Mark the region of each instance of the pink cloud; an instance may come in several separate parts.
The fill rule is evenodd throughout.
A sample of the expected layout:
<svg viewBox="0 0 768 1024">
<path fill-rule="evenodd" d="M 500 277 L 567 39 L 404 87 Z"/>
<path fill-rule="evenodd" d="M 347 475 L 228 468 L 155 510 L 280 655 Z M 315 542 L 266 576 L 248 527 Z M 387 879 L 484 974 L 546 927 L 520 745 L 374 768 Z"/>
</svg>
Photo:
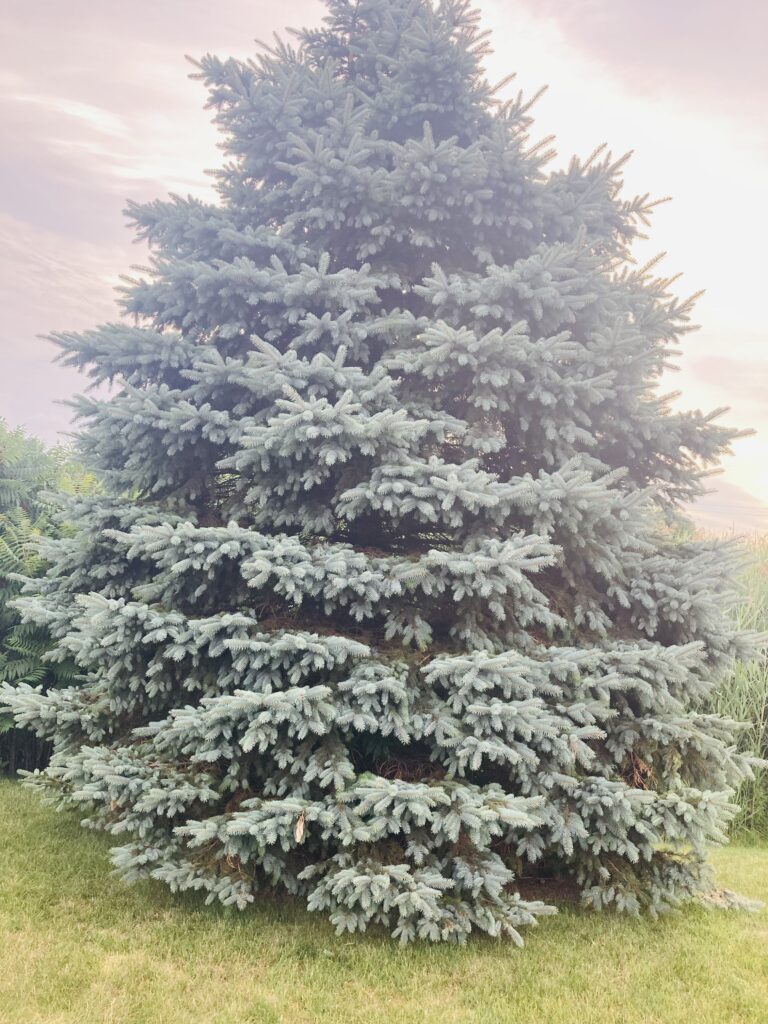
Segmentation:
<svg viewBox="0 0 768 1024">
<path fill-rule="evenodd" d="M 705 102 L 714 111 L 726 111 L 734 116 L 761 116 L 768 86 L 768 62 L 765 58 L 765 41 L 768 36 L 768 6 L 755 0 L 675 0 L 642 0 L 521 0 L 536 17 L 554 20 L 562 29 L 572 45 L 594 58 L 634 89 L 664 97 L 688 95 L 700 106 Z"/>
</svg>

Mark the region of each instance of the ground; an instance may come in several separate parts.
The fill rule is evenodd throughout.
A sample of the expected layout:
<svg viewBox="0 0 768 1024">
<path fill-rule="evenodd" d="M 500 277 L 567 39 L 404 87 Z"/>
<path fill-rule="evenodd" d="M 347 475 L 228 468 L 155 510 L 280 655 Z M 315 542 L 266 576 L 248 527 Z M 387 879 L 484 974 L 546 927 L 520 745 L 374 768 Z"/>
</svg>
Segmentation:
<svg viewBox="0 0 768 1024">
<path fill-rule="evenodd" d="M 752 914 L 694 908 L 656 922 L 567 910 L 527 931 L 524 949 L 483 937 L 462 948 L 422 946 L 402 949 L 383 936 L 337 937 L 328 922 L 294 904 L 273 898 L 247 913 L 204 907 L 199 897 L 175 897 L 161 884 L 124 885 L 110 872 L 107 838 L 81 829 L 73 816 L 57 814 L 16 783 L 0 782 L 0 1023 L 5 1024 L 341 1024 L 679 1024 L 766 1024 L 768 1020 L 768 911 Z M 733 846 L 714 854 L 719 883 L 754 898 L 768 898 L 768 847 Z"/>
</svg>

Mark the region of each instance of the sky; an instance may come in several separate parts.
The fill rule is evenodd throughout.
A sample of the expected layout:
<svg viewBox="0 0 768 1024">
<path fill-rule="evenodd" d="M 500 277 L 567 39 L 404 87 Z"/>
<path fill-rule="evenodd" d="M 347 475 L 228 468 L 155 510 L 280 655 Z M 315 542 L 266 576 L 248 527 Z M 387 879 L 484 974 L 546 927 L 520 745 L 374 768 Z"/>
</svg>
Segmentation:
<svg viewBox="0 0 768 1024">
<path fill-rule="evenodd" d="M 556 135 L 557 166 L 606 142 L 614 153 L 635 152 L 625 170 L 626 192 L 674 197 L 656 211 L 649 240 L 637 244 L 636 255 L 641 262 L 664 250 L 663 273 L 683 272 L 680 294 L 707 289 L 696 307 L 700 331 L 686 337 L 679 367 L 665 389 L 682 392 L 677 404 L 686 408 L 730 407 L 727 422 L 756 431 L 737 442 L 706 508 L 709 516 L 747 528 L 768 526 L 768 318 L 765 314 L 768 158 L 768 66 L 763 53 L 768 31 L 768 4 L 754 0 L 478 0 L 494 51 L 486 63 L 490 81 L 518 72 L 512 89 L 531 95 L 544 85 L 549 87 L 535 108 L 534 136 Z M 52 362 L 54 347 L 39 336 L 49 331 L 85 328 L 117 316 L 113 289 L 146 252 L 133 242 L 122 215 L 126 199 L 146 200 L 172 192 L 214 198 L 205 170 L 222 162 L 201 83 L 190 80 L 185 54 L 251 55 L 254 38 L 268 39 L 286 26 L 318 24 L 324 8 L 319 0 L 133 0 L 129 6 L 94 0 L 3 0 L 0 51 L 0 128 L 4 146 L 0 171 L 0 416 L 54 442 L 69 428 L 69 409 L 61 403 L 85 386 L 79 375 Z"/>
</svg>

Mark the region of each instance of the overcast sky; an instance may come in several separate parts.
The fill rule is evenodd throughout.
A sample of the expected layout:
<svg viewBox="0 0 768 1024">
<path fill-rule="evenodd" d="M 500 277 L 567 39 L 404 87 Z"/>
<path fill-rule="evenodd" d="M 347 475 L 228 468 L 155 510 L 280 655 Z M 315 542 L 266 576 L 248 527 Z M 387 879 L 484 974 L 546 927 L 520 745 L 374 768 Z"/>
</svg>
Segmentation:
<svg viewBox="0 0 768 1024">
<path fill-rule="evenodd" d="M 536 136 L 556 134 L 560 163 L 605 141 L 615 152 L 636 151 L 626 171 L 627 191 L 675 197 L 657 211 L 651 238 L 637 254 L 642 259 L 665 250 L 664 272 L 684 271 L 680 292 L 707 290 L 698 307 L 699 332 L 688 337 L 680 371 L 670 382 L 686 407 L 731 406 L 730 423 L 757 428 L 756 436 L 738 442 L 726 469 L 722 503 L 768 502 L 768 320 L 765 313 L 768 161 L 768 131 L 766 127 L 768 4 L 757 0 L 479 0 L 495 49 L 487 71 L 493 82 L 516 69 L 516 86 L 530 94 L 546 83 L 550 88 L 537 106 Z M 130 5 L 91 0 L 2 0 L 3 30 L 0 40 L 0 118 L 4 151 L 0 166 L 0 415 L 52 441 L 68 424 L 68 410 L 55 403 L 82 388 L 80 377 L 51 363 L 52 346 L 36 336 L 49 330 L 86 327 L 116 315 L 112 288 L 144 253 L 132 243 L 121 213 L 126 198 L 147 199 L 172 191 L 212 197 L 204 170 L 221 162 L 200 84 L 189 80 L 184 54 L 250 55 L 253 41 L 289 25 L 317 23 L 323 11 L 319 0 L 133 0 Z"/>
</svg>

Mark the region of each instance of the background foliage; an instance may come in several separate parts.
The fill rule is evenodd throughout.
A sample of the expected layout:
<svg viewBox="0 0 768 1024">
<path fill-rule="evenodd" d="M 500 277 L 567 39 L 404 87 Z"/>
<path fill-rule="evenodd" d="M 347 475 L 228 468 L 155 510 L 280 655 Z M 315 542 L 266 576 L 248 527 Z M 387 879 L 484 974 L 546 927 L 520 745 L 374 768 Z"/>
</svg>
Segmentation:
<svg viewBox="0 0 768 1024">
<path fill-rule="evenodd" d="M 764 650 L 760 657 L 750 662 L 739 662 L 717 690 L 712 701 L 712 711 L 748 724 L 740 738 L 740 748 L 758 753 L 768 759 L 768 656 Z M 737 620 L 739 627 L 764 633 L 768 632 L 768 537 L 754 537 L 749 544 L 750 564 L 744 575 L 744 598 L 737 611 Z M 735 835 L 748 835 L 763 840 L 768 839 L 768 769 L 756 767 L 754 778 L 742 782 L 737 799 L 741 807 L 731 829 Z"/>
<path fill-rule="evenodd" d="M 40 625 L 22 622 L 12 603 L 22 590 L 19 576 L 37 577 L 45 570 L 45 563 L 39 551 L 39 542 L 42 536 L 60 536 L 67 530 L 57 522 L 56 494 L 92 493 L 96 488 L 95 478 L 84 471 L 65 446 L 48 448 L 21 428 L 11 429 L 0 419 L 0 681 L 41 685 L 46 689 L 64 684 L 72 678 L 74 668 L 70 660 L 50 663 L 43 658 L 52 645 L 48 631 Z M 0 712 L 0 771 L 14 772 L 44 766 L 50 747 L 31 732 L 14 728 L 11 714 Z"/>
</svg>

